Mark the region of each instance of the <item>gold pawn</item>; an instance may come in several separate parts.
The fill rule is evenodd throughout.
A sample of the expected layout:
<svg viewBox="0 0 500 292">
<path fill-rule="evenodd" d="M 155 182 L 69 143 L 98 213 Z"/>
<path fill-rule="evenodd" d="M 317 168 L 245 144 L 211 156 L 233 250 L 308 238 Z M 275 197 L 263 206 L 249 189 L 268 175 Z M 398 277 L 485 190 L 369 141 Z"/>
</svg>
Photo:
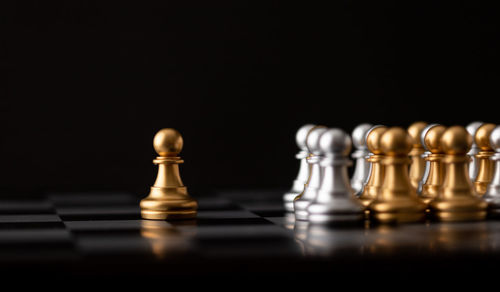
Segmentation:
<svg viewBox="0 0 500 292">
<path fill-rule="evenodd" d="M 476 143 L 480 150 L 475 156 L 478 160 L 478 173 L 474 184 L 476 192 L 479 196 L 483 196 L 486 192 L 487 188 L 493 177 L 494 169 L 494 162 L 490 159 L 495 153 L 490 144 L 490 137 L 491 133 L 497 125 L 489 123 L 488 124 L 484 124 L 476 130 L 475 139 Z"/>
<path fill-rule="evenodd" d="M 442 134 L 446 131 L 446 127 L 441 125 L 437 125 L 429 129 L 424 138 L 424 142 L 431 153 L 427 156 L 426 160 L 430 162 L 429 167 L 429 173 L 426 181 L 422 187 L 421 199 L 427 204 L 433 199 L 437 196 L 443 183 L 445 172 L 445 168 L 442 162 L 444 158 L 444 153 L 440 141 Z"/>
<path fill-rule="evenodd" d="M 443 161 L 446 167 L 443 185 L 437 197 L 429 203 L 431 211 L 436 218 L 441 221 L 468 221 L 481 220 L 486 217 L 486 213 L 487 203 L 483 201 L 476 195 L 468 174 L 468 168 L 469 158 L 467 154 L 472 144 L 472 137 L 463 126 L 454 126 L 447 129 L 443 134 L 441 138 L 441 144 L 445 153 L 445 157 Z"/>
<path fill-rule="evenodd" d="M 371 168 L 368 179 L 365 185 L 362 193 L 359 198 L 362 203 L 365 207 L 369 205 L 377 196 L 383 181 L 384 175 L 384 167 L 381 163 L 383 155 L 380 149 L 380 137 L 388 128 L 384 126 L 374 126 L 367 134 L 366 143 L 368 150 L 373 154 L 366 159 L 371 164 Z"/>
<path fill-rule="evenodd" d="M 400 223 L 422 221 L 425 217 L 426 204 L 419 199 L 416 193 L 416 189 L 411 185 L 408 173 L 408 165 L 410 161 L 408 155 L 411 150 L 412 144 L 412 139 L 404 129 L 399 127 L 392 127 L 383 134 L 380 139 L 381 150 L 385 155 L 381 163 L 385 166 L 385 175 L 381 189 L 377 197 L 369 206 L 371 213 L 376 220 L 383 223 L 398 222 Z"/>
<path fill-rule="evenodd" d="M 422 156 L 424 149 L 420 138 L 423 131 L 428 124 L 424 122 L 416 122 L 408 127 L 408 133 L 413 140 L 413 145 L 412 149 L 409 154 L 412 162 L 411 162 L 409 174 L 411 185 L 416 189 L 418 188 L 419 184 L 423 177 L 425 170 L 425 162 Z"/>
<path fill-rule="evenodd" d="M 155 182 L 150 191 L 149 195 L 140 202 L 141 212 L 142 218 L 147 219 L 161 220 L 178 219 L 191 219 L 196 217 L 197 211 L 197 202 L 188 195 L 187 189 L 183 184 L 179 172 L 179 164 L 184 162 L 178 155 L 182 149 L 183 145 L 183 139 L 180 133 L 176 129 L 167 128 L 159 131 L 154 138 L 154 147 L 159 156 L 152 163 L 159 165 L 157 177 Z"/>
</svg>

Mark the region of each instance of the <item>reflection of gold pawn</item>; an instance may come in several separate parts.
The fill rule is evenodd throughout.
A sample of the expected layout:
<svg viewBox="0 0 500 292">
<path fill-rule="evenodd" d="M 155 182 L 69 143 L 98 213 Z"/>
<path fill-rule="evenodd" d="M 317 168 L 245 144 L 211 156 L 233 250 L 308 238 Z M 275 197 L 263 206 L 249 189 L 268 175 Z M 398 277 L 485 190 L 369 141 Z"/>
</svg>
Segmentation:
<svg viewBox="0 0 500 292">
<path fill-rule="evenodd" d="M 187 194 L 187 189 L 183 184 L 180 177 L 178 164 L 183 163 L 183 161 L 178 155 L 182 149 L 183 145 L 183 140 L 178 130 L 167 128 L 159 131 L 154 138 L 154 148 L 159 155 L 153 162 L 159 166 L 157 178 L 148 196 L 140 202 L 142 217 L 146 219 L 154 219 L 158 220 L 173 219 L 186 219 L 195 218 L 197 213 L 197 202 Z"/>
<path fill-rule="evenodd" d="M 476 196 L 468 174 L 468 168 L 469 158 L 467 154 L 472 144 L 472 138 L 463 126 L 454 126 L 447 129 L 443 134 L 441 138 L 441 144 L 446 155 L 443 161 L 446 168 L 445 173 L 445 177 L 442 188 L 437 197 L 431 201 L 430 206 L 431 211 L 440 221 L 458 221 L 481 220 L 485 218 L 487 204 Z"/>
<path fill-rule="evenodd" d="M 425 169 L 425 162 L 422 156 L 424 149 L 420 138 L 422 132 L 427 125 L 427 123 L 423 122 L 416 122 L 409 126 L 408 131 L 409 134 L 413 140 L 413 146 L 411 151 L 409 155 L 411 159 L 411 164 L 409 173 L 410 181 L 413 187 L 417 189 L 419 184 L 423 177 Z"/>
<path fill-rule="evenodd" d="M 444 178 L 444 174 L 445 168 L 442 162 L 444 156 L 443 151 L 440 140 L 442 135 L 447 128 L 441 125 L 436 125 L 427 131 L 424 138 L 424 142 L 427 148 L 431 153 L 426 158 L 427 161 L 429 161 L 429 173 L 427 179 L 422 187 L 422 191 L 421 196 L 422 200 L 427 204 L 433 199 L 437 196 L 443 183 Z"/>
<path fill-rule="evenodd" d="M 380 149 L 380 137 L 388 128 L 384 126 L 375 126 L 367 132 L 366 143 L 369 150 L 372 154 L 366 160 L 371 164 L 371 168 L 368 179 L 366 183 L 362 193 L 359 198 L 364 206 L 368 206 L 377 196 L 383 181 L 384 175 L 384 167 L 381 162 L 383 155 Z"/>
<path fill-rule="evenodd" d="M 371 203 L 369 207 L 375 219 L 383 223 L 394 222 L 414 222 L 424 220 L 426 205 L 418 197 L 416 193 L 416 189 L 411 185 L 407 169 L 410 161 L 408 155 L 412 146 L 412 139 L 405 130 L 399 127 L 392 127 L 383 134 L 380 139 L 381 150 L 385 155 L 381 163 L 385 166 L 385 177 L 380 191 L 376 199 Z"/>
<path fill-rule="evenodd" d="M 496 125 L 488 123 L 489 124 L 484 124 L 477 130 L 474 138 L 476 143 L 480 150 L 475 156 L 478 160 L 478 173 L 474 185 L 475 185 L 475 189 L 478 195 L 483 196 L 486 192 L 487 188 L 493 177 L 494 168 L 494 164 L 491 158 L 494 154 L 494 150 L 492 148 L 490 144 L 490 136 Z"/>
</svg>

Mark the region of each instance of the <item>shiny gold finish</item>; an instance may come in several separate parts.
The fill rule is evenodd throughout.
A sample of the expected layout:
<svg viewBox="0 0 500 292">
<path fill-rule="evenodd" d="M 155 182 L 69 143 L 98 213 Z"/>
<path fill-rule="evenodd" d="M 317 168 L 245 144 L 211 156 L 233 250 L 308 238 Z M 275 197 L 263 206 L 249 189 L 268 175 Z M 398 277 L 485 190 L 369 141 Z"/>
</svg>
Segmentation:
<svg viewBox="0 0 500 292">
<path fill-rule="evenodd" d="M 179 164 L 184 162 L 178 155 L 182 149 L 183 143 L 182 137 L 178 131 L 174 129 L 167 128 L 159 131 L 154 138 L 154 148 L 159 155 L 153 162 L 159 166 L 157 178 L 148 196 L 140 202 L 141 214 L 144 219 L 167 220 L 174 219 L 191 219 L 196 217 L 197 211 L 197 202 L 188 195 L 187 189 L 183 184 L 179 172 Z"/>
<path fill-rule="evenodd" d="M 494 163 L 490 158 L 494 155 L 494 151 L 490 144 L 490 137 L 491 133 L 496 126 L 495 124 L 487 123 L 489 124 L 484 124 L 476 131 L 475 140 L 476 144 L 480 149 L 479 153 L 475 156 L 478 160 L 478 173 L 476 179 L 474 183 L 475 189 L 479 196 L 483 196 L 486 192 L 487 188 L 493 177 L 494 171 Z"/>
<path fill-rule="evenodd" d="M 380 149 L 380 138 L 383 133 L 387 130 L 387 127 L 381 126 L 371 130 L 367 137 L 367 146 L 372 155 L 367 158 L 367 161 L 371 163 L 371 170 L 366 184 L 364 188 L 362 193 L 359 198 L 364 206 L 368 206 L 377 196 L 383 181 L 384 173 L 384 167 L 381 163 L 383 155 Z"/>
<path fill-rule="evenodd" d="M 426 134 L 424 138 L 424 142 L 427 148 L 432 153 L 425 159 L 430 162 L 429 173 L 426 181 L 422 187 L 421 199 L 427 204 L 438 195 L 439 192 L 444 180 L 445 168 L 442 162 L 445 156 L 440 142 L 442 134 L 446 131 L 446 127 L 439 125 L 431 128 Z"/>
<path fill-rule="evenodd" d="M 178 228 L 178 225 L 174 225 L 170 222 L 154 220 L 141 220 L 141 236 L 149 243 L 152 252 L 155 257 L 159 259 L 164 259 L 170 256 L 179 256 L 179 254 L 186 253 L 191 249 L 193 249 L 194 244 L 193 239 L 196 234 L 196 220 L 190 220 L 176 221 L 178 222 L 182 222 L 182 229 Z"/>
<path fill-rule="evenodd" d="M 487 204 L 476 195 L 468 174 L 468 168 L 469 158 L 467 154 L 472 144 L 472 138 L 463 126 L 454 126 L 447 129 L 443 134 L 441 138 L 441 145 L 446 155 L 443 161 L 445 163 L 446 173 L 442 188 L 437 197 L 430 202 L 430 208 L 433 215 L 440 221 L 472 221 L 485 219 Z"/>
<path fill-rule="evenodd" d="M 423 177 L 425 170 L 425 162 L 422 156 L 424 149 L 420 139 L 422 132 L 427 125 L 427 123 L 423 122 L 416 122 L 408 127 L 408 133 L 413 140 L 413 145 L 412 149 L 409 154 L 411 161 L 410 169 L 409 173 L 410 181 L 413 187 L 417 189 L 419 184 Z"/>
<path fill-rule="evenodd" d="M 381 162 L 385 167 L 385 175 L 381 189 L 377 197 L 369 206 L 373 218 L 383 223 L 398 222 L 400 223 L 422 221 L 425 217 L 425 213 L 426 205 L 418 197 L 416 193 L 416 189 L 411 185 L 407 169 L 410 161 L 408 155 L 412 147 L 412 139 L 405 130 L 399 127 L 392 127 L 385 132 L 380 138 L 381 151 L 386 155 Z"/>
</svg>

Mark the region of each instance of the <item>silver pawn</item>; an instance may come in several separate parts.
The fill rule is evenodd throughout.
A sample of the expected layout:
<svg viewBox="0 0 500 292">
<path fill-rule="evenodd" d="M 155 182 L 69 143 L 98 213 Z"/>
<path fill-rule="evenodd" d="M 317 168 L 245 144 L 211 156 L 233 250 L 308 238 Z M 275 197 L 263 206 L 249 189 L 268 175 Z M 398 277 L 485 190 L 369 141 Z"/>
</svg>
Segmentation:
<svg viewBox="0 0 500 292">
<path fill-rule="evenodd" d="M 363 191 L 364 184 L 367 179 L 370 168 L 370 163 L 366 162 L 366 158 L 370 153 L 366 145 L 366 133 L 371 129 L 372 125 L 367 123 L 358 125 L 353 131 L 352 134 L 352 141 L 356 149 L 351 156 L 352 158 L 356 160 L 355 167 L 353 175 L 351 179 L 351 186 L 355 194 L 358 195 Z"/>
<path fill-rule="evenodd" d="M 307 208 L 309 215 L 308 219 L 311 224 L 320 223 L 329 223 L 362 220 L 364 213 L 364 207 L 354 194 L 349 182 L 348 173 L 347 168 L 353 163 L 348 159 L 348 155 L 351 149 L 351 139 L 345 132 L 340 129 L 334 128 L 324 132 L 320 139 L 319 146 L 320 150 L 323 154 L 320 164 L 323 168 L 323 177 L 322 182 L 316 197 Z"/>
<path fill-rule="evenodd" d="M 492 132 L 490 136 L 490 142 L 492 147 L 495 151 L 495 154 L 490 159 L 494 161 L 494 174 L 492 180 L 487 189 L 486 193 L 483 198 L 489 205 L 490 213 L 498 216 L 500 213 L 500 126 L 497 126 Z"/>
<path fill-rule="evenodd" d="M 295 219 L 304 221 L 308 219 L 307 208 L 316 197 L 318 189 L 319 189 L 322 177 L 322 169 L 319 164 L 321 157 L 321 153 L 319 147 L 319 141 L 322 134 L 327 131 L 327 128 L 319 127 L 310 131 L 305 142 L 308 150 L 311 155 L 307 158 L 307 162 L 310 166 L 310 175 L 309 180 L 301 196 L 294 201 L 294 205 Z"/>
<path fill-rule="evenodd" d="M 427 147 L 425 141 L 425 137 L 428 131 L 439 124 L 433 123 L 435 124 L 430 124 L 426 127 L 424 129 L 421 134 L 420 139 L 421 139 L 421 143 L 425 151 L 422 155 L 422 158 L 425 159 L 425 167 L 424 174 L 421 181 L 419 183 L 417 190 L 417 194 L 421 194 L 424 185 L 428 178 L 430 170 L 430 161 L 426 160 L 426 159 L 431 153 Z"/>
<path fill-rule="evenodd" d="M 470 155 L 471 161 L 469 164 L 469 176 L 472 182 L 474 182 L 477 176 L 478 171 L 478 167 L 477 158 L 474 156 L 479 153 L 480 149 L 478 148 L 476 144 L 475 139 L 472 139 L 473 141 L 470 151 L 466 154 Z M 483 125 L 483 122 L 476 121 L 469 124 L 466 128 L 469 133 L 472 137 L 476 137 L 475 136 L 477 129 Z"/>
<path fill-rule="evenodd" d="M 293 202 L 296 197 L 303 191 L 309 177 L 309 166 L 307 162 L 307 157 L 309 156 L 309 152 L 306 145 L 306 140 L 308 133 L 316 126 L 311 124 L 306 124 L 299 129 L 296 134 L 296 143 L 300 150 L 295 157 L 300 160 L 300 166 L 298 174 L 296 178 L 293 183 L 291 190 L 284 194 L 283 198 L 284 202 L 285 210 L 288 212 L 294 212 L 294 206 Z"/>
</svg>

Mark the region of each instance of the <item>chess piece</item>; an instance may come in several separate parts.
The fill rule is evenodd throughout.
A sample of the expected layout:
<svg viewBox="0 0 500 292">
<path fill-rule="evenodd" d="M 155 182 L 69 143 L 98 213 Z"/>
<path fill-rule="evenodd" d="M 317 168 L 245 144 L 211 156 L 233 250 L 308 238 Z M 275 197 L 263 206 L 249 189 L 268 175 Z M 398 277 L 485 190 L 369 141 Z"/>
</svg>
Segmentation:
<svg viewBox="0 0 500 292">
<path fill-rule="evenodd" d="M 468 154 L 471 159 L 470 163 L 469 164 L 469 176 L 471 180 L 471 181 L 475 181 L 478 171 L 478 163 L 476 158 L 475 155 L 479 153 L 479 148 L 478 148 L 474 138 L 476 133 L 477 129 L 483 125 L 483 122 L 476 121 L 469 124 L 466 128 L 468 132 L 473 138 L 473 142 L 471 148 L 471 149 L 468 153 Z"/>
<path fill-rule="evenodd" d="M 381 162 L 383 158 L 383 155 L 380 148 L 380 138 L 383 133 L 387 130 L 387 127 L 379 125 L 375 125 L 367 132 L 366 139 L 366 143 L 367 147 L 371 153 L 367 159 L 370 164 L 370 172 L 362 193 L 359 197 L 360 200 L 364 206 L 368 206 L 377 196 L 379 192 L 383 182 L 384 174 L 384 167 Z"/>
<path fill-rule="evenodd" d="M 441 189 L 437 197 L 430 202 L 429 206 L 432 214 L 440 221 L 466 221 L 481 220 L 486 217 L 486 213 L 487 203 L 476 195 L 472 184 L 469 177 L 468 168 L 469 158 L 467 154 L 472 144 L 472 137 L 463 126 L 454 126 L 447 129 L 441 137 L 441 145 L 445 154 L 444 162 L 446 167 L 445 174 L 445 178 Z"/>
<path fill-rule="evenodd" d="M 493 162 L 490 158 L 495 154 L 490 144 L 490 135 L 493 130 L 497 125 L 488 123 L 479 127 L 476 133 L 474 138 L 476 143 L 479 148 L 479 152 L 475 156 L 478 162 L 478 173 L 474 184 L 476 192 L 479 196 L 483 196 L 486 192 L 486 190 L 493 177 Z"/>
<path fill-rule="evenodd" d="M 319 147 L 323 157 L 320 162 L 320 165 L 323 169 L 323 176 L 321 184 L 316 197 L 307 208 L 308 214 L 308 219 L 311 224 L 320 223 L 330 223 L 363 220 L 364 208 L 355 195 L 349 183 L 347 168 L 351 163 L 347 156 L 351 148 L 351 140 L 345 132 L 339 129 L 329 129 L 320 136 Z"/>
<path fill-rule="evenodd" d="M 140 201 L 141 212 L 142 218 L 147 219 L 165 220 L 176 219 L 191 219 L 196 217 L 197 211 L 197 202 L 188 195 L 187 188 L 183 184 L 179 172 L 179 164 L 184 162 L 178 155 L 182 149 L 183 145 L 183 139 L 180 133 L 176 129 L 167 128 L 159 131 L 154 138 L 154 147 L 159 156 L 153 162 L 159 166 L 156 180 L 150 191 L 149 196 Z"/>
<path fill-rule="evenodd" d="M 500 214 L 500 126 L 498 126 L 491 132 L 490 139 L 490 144 L 495 151 L 495 154 L 491 158 L 494 164 L 494 173 L 493 178 L 488 187 L 486 193 L 483 198 L 488 204 L 490 214 L 494 215 L 497 218 Z"/>
<path fill-rule="evenodd" d="M 362 191 L 368 176 L 370 165 L 366 160 L 366 156 L 368 156 L 369 152 L 366 146 L 366 134 L 372 126 L 371 124 L 360 124 L 353 130 L 352 135 L 352 142 L 357 150 L 352 154 L 352 158 L 356 160 L 355 167 L 353 175 L 351 179 L 351 186 L 356 195 L 360 195 Z"/>
<path fill-rule="evenodd" d="M 420 135 L 427 125 L 427 123 L 423 122 L 416 122 L 408 127 L 408 133 L 413 140 L 413 144 L 412 149 L 409 154 L 411 159 L 411 163 L 409 173 L 410 181 L 413 187 L 417 190 L 419 183 L 423 177 L 425 169 L 425 162 L 421 155 L 424 153 L 424 148 L 421 142 Z"/>
<path fill-rule="evenodd" d="M 307 158 L 309 155 L 306 145 L 307 136 L 310 131 L 315 128 L 315 125 L 307 124 L 299 129 L 296 134 L 296 143 L 300 150 L 296 155 L 296 159 L 300 159 L 300 166 L 298 174 L 296 178 L 290 191 L 284 194 L 283 198 L 286 212 L 294 212 L 293 203 L 294 199 L 303 191 L 309 177 L 309 165 L 307 162 Z"/>
<path fill-rule="evenodd" d="M 421 195 L 424 183 L 427 181 L 430 169 L 430 163 L 431 162 L 426 159 L 431 153 L 427 147 L 424 141 L 425 137 L 427 133 L 430 129 L 439 124 L 431 124 L 427 126 L 422 131 L 422 132 L 420 136 L 421 145 L 423 146 L 424 150 L 424 152 L 421 157 L 423 158 L 425 162 L 424 173 L 422 179 L 421 179 L 417 188 L 417 195 Z"/>
<path fill-rule="evenodd" d="M 404 129 L 399 127 L 393 127 L 385 131 L 380 138 L 380 148 L 384 156 L 382 163 L 385 168 L 385 176 L 379 193 L 377 197 L 369 206 L 370 211 L 374 219 L 382 223 L 390 223 L 395 222 L 400 223 L 422 221 L 425 217 L 426 204 L 419 199 L 416 193 L 416 189 L 411 185 L 407 169 L 410 162 L 408 155 L 411 150 L 413 142 L 412 139 Z"/>
<path fill-rule="evenodd" d="M 439 192 L 444 180 L 445 168 L 442 162 L 444 158 L 444 153 L 441 144 L 441 136 L 446 130 L 445 126 L 435 124 L 434 126 L 427 130 L 423 140 L 423 142 L 430 153 L 426 158 L 429 163 L 429 172 L 426 181 L 422 187 L 422 191 L 420 195 L 422 200 L 427 204 L 438 195 Z"/>
<path fill-rule="evenodd" d="M 323 133 L 327 131 L 327 127 L 317 127 L 309 132 L 307 136 L 306 143 L 307 148 L 311 155 L 307 158 L 307 162 L 311 165 L 309 181 L 305 187 L 303 193 L 294 200 L 294 211 L 296 220 L 308 220 L 308 215 L 307 208 L 314 199 L 316 198 L 318 189 L 319 189 L 322 177 L 322 168 L 319 163 L 322 157 L 321 151 L 319 145 L 320 138 Z"/>
</svg>

